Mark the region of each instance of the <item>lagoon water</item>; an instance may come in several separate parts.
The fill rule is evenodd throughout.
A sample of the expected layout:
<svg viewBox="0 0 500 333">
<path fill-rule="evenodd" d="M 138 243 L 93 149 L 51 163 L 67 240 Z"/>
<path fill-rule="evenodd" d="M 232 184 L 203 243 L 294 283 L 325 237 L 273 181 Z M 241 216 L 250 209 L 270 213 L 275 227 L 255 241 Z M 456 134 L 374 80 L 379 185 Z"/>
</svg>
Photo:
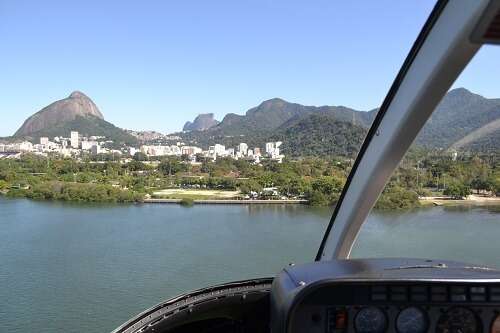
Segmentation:
<svg viewBox="0 0 500 333">
<path fill-rule="evenodd" d="M 0 332 L 109 332 L 130 317 L 163 300 L 189 290 L 233 280 L 275 275 L 281 268 L 291 262 L 301 263 L 313 260 L 332 211 L 297 205 L 199 205 L 192 207 L 156 204 L 128 205 L 88 205 L 0 198 Z M 406 212 L 373 212 L 363 227 L 353 253 L 353 257 L 422 257 L 458 260 L 500 267 L 500 208 L 432 207 Z"/>
</svg>

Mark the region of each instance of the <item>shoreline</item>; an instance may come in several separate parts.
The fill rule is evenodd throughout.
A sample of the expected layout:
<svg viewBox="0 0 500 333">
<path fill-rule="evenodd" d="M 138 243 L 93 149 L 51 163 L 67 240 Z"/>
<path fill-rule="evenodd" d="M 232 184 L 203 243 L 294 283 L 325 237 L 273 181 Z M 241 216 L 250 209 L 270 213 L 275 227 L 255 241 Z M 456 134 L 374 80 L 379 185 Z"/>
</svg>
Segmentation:
<svg viewBox="0 0 500 333">
<path fill-rule="evenodd" d="M 296 200 L 292 199 L 286 200 L 266 200 L 232 199 L 196 199 L 198 200 L 193 200 L 193 204 L 309 204 L 308 200 Z M 164 204 L 181 204 L 183 199 L 144 199 L 143 203 Z"/>
<path fill-rule="evenodd" d="M 431 205 L 438 206 L 500 206 L 500 197 L 487 197 L 476 195 L 470 195 L 464 199 L 455 199 L 448 197 L 439 196 L 431 197 L 423 197 L 419 198 L 419 201 L 422 206 L 427 206 Z"/>
<path fill-rule="evenodd" d="M 444 197 L 420 197 L 418 200 L 421 208 L 432 206 L 478 206 L 500 206 L 500 197 L 484 197 L 471 195 L 466 199 L 455 199 Z M 207 205 L 211 204 L 220 205 L 226 204 L 233 205 L 264 205 L 268 204 L 273 205 L 294 205 L 292 204 L 308 205 L 310 201 L 303 199 L 272 200 L 254 199 L 193 199 L 191 204 L 196 204 Z M 135 201 L 121 202 L 124 204 L 177 204 L 181 205 L 185 199 L 179 199 L 146 198 L 139 201 Z M 43 201 L 49 201 L 75 203 L 73 202 L 84 203 L 107 203 L 112 204 L 118 202 L 104 201 L 76 201 L 41 199 Z M 20 198 L 38 201 L 35 199 L 23 196 L 15 197 L 10 197 L 4 192 L 0 191 L 0 197 L 12 199 Z"/>
</svg>

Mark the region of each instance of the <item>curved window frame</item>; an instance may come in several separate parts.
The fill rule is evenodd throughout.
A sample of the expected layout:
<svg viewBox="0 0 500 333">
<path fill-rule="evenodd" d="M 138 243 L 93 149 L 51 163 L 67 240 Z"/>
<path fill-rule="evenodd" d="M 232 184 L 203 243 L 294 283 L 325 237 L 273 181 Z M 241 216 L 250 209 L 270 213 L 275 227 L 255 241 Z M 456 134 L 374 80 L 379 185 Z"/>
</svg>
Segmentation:
<svg viewBox="0 0 500 333">
<path fill-rule="evenodd" d="M 491 19 L 491 14 L 500 11 L 500 0 L 480 0 L 476 1 L 458 0 L 451 1 L 439 0 L 435 6 L 409 53 L 387 95 L 365 139 L 333 213 L 316 257 L 317 261 L 349 258 L 354 243 L 361 227 L 393 172 L 438 104 L 459 75 L 483 44 L 475 37 L 478 28 L 485 25 L 485 19 Z"/>
</svg>

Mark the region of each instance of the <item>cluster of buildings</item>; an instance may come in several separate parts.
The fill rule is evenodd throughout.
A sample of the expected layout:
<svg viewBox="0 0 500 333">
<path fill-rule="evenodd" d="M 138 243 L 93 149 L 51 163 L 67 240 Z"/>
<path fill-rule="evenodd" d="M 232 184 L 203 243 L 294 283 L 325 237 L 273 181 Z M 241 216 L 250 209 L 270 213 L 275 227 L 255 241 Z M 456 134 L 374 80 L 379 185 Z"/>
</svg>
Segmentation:
<svg viewBox="0 0 500 333">
<path fill-rule="evenodd" d="M 245 143 L 240 143 L 237 147 L 227 148 L 221 144 L 216 144 L 205 150 L 199 147 L 184 145 L 181 141 L 174 145 L 143 145 L 139 148 L 133 147 L 128 147 L 122 151 L 118 150 L 112 150 L 105 147 L 107 144 L 112 143 L 103 136 L 94 136 L 86 137 L 82 136 L 76 131 L 71 131 L 70 137 L 54 137 L 52 141 L 47 137 L 40 137 L 39 143 L 33 143 L 26 141 L 8 144 L 0 144 L 0 157 L 18 158 L 22 153 L 33 153 L 47 156 L 46 155 L 50 153 L 56 153 L 66 157 L 75 156 L 79 156 L 83 153 L 88 153 L 94 155 L 105 153 L 116 153 L 120 154 L 124 153 L 133 156 L 139 152 L 151 157 L 166 156 L 188 156 L 191 162 L 195 163 L 198 155 L 215 160 L 219 157 L 230 157 L 236 159 L 246 159 L 258 164 L 262 158 L 267 158 L 281 162 L 284 157 L 280 152 L 281 141 L 266 143 L 264 152 L 260 147 L 251 148 Z"/>
<path fill-rule="evenodd" d="M 17 157 L 23 153 L 33 153 L 42 155 L 46 155 L 50 153 L 56 153 L 67 157 L 80 155 L 83 152 L 87 152 L 95 155 L 103 153 L 123 153 L 118 150 L 111 150 L 104 147 L 105 144 L 112 143 L 112 141 L 106 141 L 104 136 L 97 136 L 83 137 L 76 131 L 71 131 L 69 138 L 61 137 L 54 137 L 52 141 L 47 137 L 40 137 L 38 144 L 25 141 L 7 144 L 0 144 L 0 157 Z"/>
<path fill-rule="evenodd" d="M 227 148 L 223 145 L 217 144 L 210 146 L 207 151 L 195 146 L 185 146 L 180 143 L 168 146 L 164 145 L 144 145 L 140 147 L 140 151 L 148 156 L 180 156 L 184 155 L 189 156 L 192 162 L 196 162 L 196 155 L 201 155 L 206 158 L 210 158 L 215 161 L 218 157 L 230 157 L 236 159 L 245 159 L 253 161 L 255 163 L 260 163 L 261 158 L 267 158 L 278 161 L 280 164 L 285 156 L 280 153 L 280 147 L 283 143 L 279 141 L 277 142 L 267 142 L 263 153 L 260 147 L 256 147 L 251 150 L 246 143 L 240 143 L 236 148 Z M 134 155 L 131 150 L 130 154 Z"/>
</svg>

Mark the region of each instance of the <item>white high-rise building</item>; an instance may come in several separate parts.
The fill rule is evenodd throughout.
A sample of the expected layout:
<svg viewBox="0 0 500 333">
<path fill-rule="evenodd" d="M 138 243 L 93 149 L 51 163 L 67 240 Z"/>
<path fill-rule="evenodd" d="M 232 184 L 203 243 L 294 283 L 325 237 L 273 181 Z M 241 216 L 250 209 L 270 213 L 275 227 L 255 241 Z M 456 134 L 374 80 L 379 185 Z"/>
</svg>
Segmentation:
<svg viewBox="0 0 500 333">
<path fill-rule="evenodd" d="M 84 150 L 91 150 L 92 146 L 99 144 L 95 141 L 89 141 L 85 140 L 81 142 L 81 149 Z"/>
<path fill-rule="evenodd" d="M 249 146 L 245 143 L 240 143 L 238 147 L 238 151 L 241 152 L 242 155 L 245 156 L 247 155 L 248 147 Z"/>
<path fill-rule="evenodd" d="M 76 131 L 71 131 L 71 147 L 77 149 L 79 146 L 79 133 Z"/>
<path fill-rule="evenodd" d="M 226 150 L 224 145 L 216 144 L 215 143 L 214 149 L 215 155 L 220 156 L 224 156 L 226 154 Z"/>
<path fill-rule="evenodd" d="M 267 154 L 272 154 L 274 152 L 275 144 L 274 142 L 268 142 L 267 144 L 266 142 L 265 150 Z"/>
<path fill-rule="evenodd" d="M 43 145 L 48 145 L 49 143 L 49 138 L 47 137 L 40 137 L 40 144 Z"/>
<path fill-rule="evenodd" d="M 202 152 L 201 148 L 194 146 L 185 146 L 181 147 L 181 154 L 184 155 L 193 156 Z"/>
<path fill-rule="evenodd" d="M 266 154 L 272 158 L 274 159 L 278 157 L 280 154 L 280 150 L 279 148 L 282 144 L 281 140 L 276 142 L 270 142 L 266 143 Z"/>
<path fill-rule="evenodd" d="M 29 152 L 33 151 L 33 145 L 31 142 L 27 141 L 24 141 L 20 143 L 16 143 L 13 145 L 13 151 L 20 152 Z"/>
</svg>

